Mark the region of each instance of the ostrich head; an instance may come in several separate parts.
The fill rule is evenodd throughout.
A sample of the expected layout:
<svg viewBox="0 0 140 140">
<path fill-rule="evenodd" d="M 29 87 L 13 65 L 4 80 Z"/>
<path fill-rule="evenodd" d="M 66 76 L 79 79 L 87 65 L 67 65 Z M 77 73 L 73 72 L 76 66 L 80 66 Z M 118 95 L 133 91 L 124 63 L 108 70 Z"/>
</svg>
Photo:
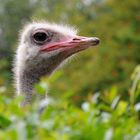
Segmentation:
<svg viewBox="0 0 140 140">
<path fill-rule="evenodd" d="M 40 77 L 41 77 L 45 75 L 49 75 L 63 62 L 69 57 L 75 54 L 92 46 L 99 44 L 99 39 L 95 37 L 88 37 L 78 36 L 76 30 L 73 28 L 61 25 L 46 23 L 38 22 L 40 23 L 32 23 L 26 26 L 25 27 L 21 33 L 21 37 L 17 51 L 16 55 L 15 70 L 15 78 L 16 82 L 17 92 L 25 94 L 26 102 L 25 100 L 26 103 L 31 101 L 33 89 L 33 84 L 34 84 L 39 81 Z"/>
</svg>

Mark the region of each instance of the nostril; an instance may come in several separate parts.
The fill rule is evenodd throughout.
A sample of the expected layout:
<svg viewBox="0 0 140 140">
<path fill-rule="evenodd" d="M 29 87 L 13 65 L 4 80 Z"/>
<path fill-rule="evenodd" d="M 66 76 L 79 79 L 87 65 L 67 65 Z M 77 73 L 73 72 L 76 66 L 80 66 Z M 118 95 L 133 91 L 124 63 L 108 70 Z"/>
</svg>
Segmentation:
<svg viewBox="0 0 140 140">
<path fill-rule="evenodd" d="M 73 38 L 73 41 L 80 40 L 79 38 Z"/>
</svg>

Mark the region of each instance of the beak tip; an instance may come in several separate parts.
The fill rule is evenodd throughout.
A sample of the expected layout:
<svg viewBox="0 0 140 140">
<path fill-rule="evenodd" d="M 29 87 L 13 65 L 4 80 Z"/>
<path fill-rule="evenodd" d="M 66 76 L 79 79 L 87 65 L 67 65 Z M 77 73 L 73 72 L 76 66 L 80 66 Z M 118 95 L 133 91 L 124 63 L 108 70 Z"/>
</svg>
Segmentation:
<svg viewBox="0 0 140 140">
<path fill-rule="evenodd" d="M 96 37 L 92 40 L 93 44 L 98 45 L 100 43 L 100 39 Z"/>
</svg>

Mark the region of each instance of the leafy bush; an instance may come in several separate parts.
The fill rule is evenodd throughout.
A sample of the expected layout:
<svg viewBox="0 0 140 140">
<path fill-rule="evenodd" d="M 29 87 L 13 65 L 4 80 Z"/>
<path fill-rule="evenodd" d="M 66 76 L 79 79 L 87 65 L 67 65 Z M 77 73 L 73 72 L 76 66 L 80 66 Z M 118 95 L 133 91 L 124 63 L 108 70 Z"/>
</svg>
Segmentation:
<svg viewBox="0 0 140 140">
<path fill-rule="evenodd" d="M 134 81 L 133 80 L 132 88 L 130 91 L 130 102 L 123 100 L 118 93 L 117 88 L 113 86 L 110 90 L 100 93 L 96 93 L 88 98 L 86 102 L 82 102 L 81 107 L 72 104 L 72 92 L 67 92 L 62 98 L 58 99 L 49 99 L 50 103 L 41 113 L 40 108 L 43 104 L 43 102 L 37 101 L 30 105 L 23 108 L 19 107 L 19 104 L 22 99 L 22 97 L 11 99 L 1 94 L 0 99 L 0 140 L 27 140 L 25 139 L 33 140 L 69 140 L 129 140 L 140 140 L 140 124 L 139 116 L 140 106 L 140 102 L 136 102 L 136 99 L 140 90 L 139 85 L 137 78 L 140 71 L 139 67 L 138 67 L 132 77 Z M 44 93 L 44 89 L 48 88 L 45 83 L 41 82 L 40 84 L 36 86 L 36 90 L 42 94 Z M 51 80 L 47 80 L 50 82 L 57 79 L 60 74 L 56 74 L 56 76 L 53 76 Z M 135 91 L 134 88 L 134 83 L 135 85 Z"/>
</svg>

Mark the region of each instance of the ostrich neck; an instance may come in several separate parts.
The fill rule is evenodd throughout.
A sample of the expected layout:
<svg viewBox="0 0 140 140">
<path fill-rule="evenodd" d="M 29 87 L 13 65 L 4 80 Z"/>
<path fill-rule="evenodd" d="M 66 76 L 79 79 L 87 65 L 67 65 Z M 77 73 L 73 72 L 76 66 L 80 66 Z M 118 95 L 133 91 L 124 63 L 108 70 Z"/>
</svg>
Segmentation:
<svg viewBox="0 0 140 140">
<path fill-rule="evenodd" d="M 23 104 L 26 104 L 32 102 L 33 87 L 35 83 L 39 82 L 39 77 L 36 77 L 33 73 L 32 71 L 22 71 L 24 72 L 20 75 L 19 80 L 19 93 L 24 95 L 25 97 Z"/>
<path fill-rule="evenodd" d="M 23 100 L 22 105 L 28 104 L 32 102 L 34 94 L 33 88 L 35 84 L 39 82 L 40 78 L 43 74 L 41 75 L 34 70 L 26 71 L 27 70 L 23 71 L 19 78 L 19 82 L 18 89 L 19 87 L 18 91 L 19 89 L 19 94 L 23 94 L 24 96 L 24 102 Z"/>
<path fill-rule="evenodd" d="M 21 105 L 23 105 L 30 104 L 35 96 L 37 95 L 34 90 L 34 84 L 38 83 L 41 77 L 46 75 L 49 76 L 50 76 L 53 71 L 71 54 L 63 52 L 61 53 L 58 54 L 60 55 L 55 55 L 48 59 L 42 59 L 36 58 L 38 59 L 33 61 L 35 62 L 31 64 L 33 65 L 27 66 L 23 69 L 18 71 L 19 73 L 17 77 L 17 87 L 18 93 L 24 95 L 25 98 Z"/>
<path fill-rule="evenodd" d="M 43 60 L 41 60 L 43 61 L 37 64 L 35 64 L 35 67 L 30 69 L 25 68 L 24 70 L 20 71 L 18 81 L 19 84 L 17 85 L 18 87 L 17 86 L 18 92 L 19 94 L 23 94 L 25 97 L 23 98 L 25 98 L 22 104 L 23 106 L 27 104 L 30 104 L 35 96 L 39 94 L 35 93 L 34 89 L 34 85 L 39 82 L 39 81 L 41 77 L 46 75 L 50 76 L 50 75 L 58 66 L 62 61 L 63 59 L 64 61 L 64 55 L 59 55 L 59 57 L 57 56 L 56 58 L 56 56 L 51 58 L 51 60 L 48 59 L 47 61 Z"/>
<path fill-rule="evenodd" d="M 58 63 L 54 63 L 50 65 L 50 63 L 44 62 L 42 66 L 42 63 L 41 65 L 37 65 L 36 68 L 33 68 L 29 70 L 30 69 L 26 69 L 20 72 L 22 73 L 18 74 L 20 75 L 18 80 L 19 80 L 18 90 L 19 94 L 20 94 L 24 95 L 24 99 L 25 98 L 23 102 L 22 103 L 23 106 L 27 104 L 30 104 L 32 101 L 36 96 L 41 96 L 35 92 L 37 91 L 34 91 L 34 85 L 39 82 L 41 77 L 46 76 L 44 75 L 50 76 L 53 71 L 55 70 L 58 65 Z"/>
</svg>

